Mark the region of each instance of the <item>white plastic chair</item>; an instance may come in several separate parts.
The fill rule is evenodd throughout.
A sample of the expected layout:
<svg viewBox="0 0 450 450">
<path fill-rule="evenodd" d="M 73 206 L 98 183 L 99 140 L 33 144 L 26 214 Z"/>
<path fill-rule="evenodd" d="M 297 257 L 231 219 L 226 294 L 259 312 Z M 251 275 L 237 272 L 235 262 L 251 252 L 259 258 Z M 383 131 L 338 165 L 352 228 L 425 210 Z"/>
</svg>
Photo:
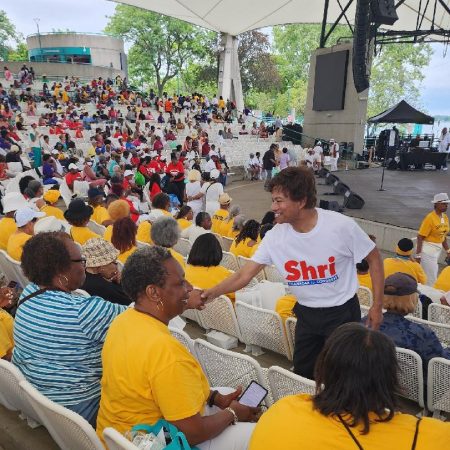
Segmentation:
<svg viewBox="0 0 450 450">
<path fill-rule="evenodd" d="M 240 330 L 231 300 L 225 296 L 221 296 L 205 304 L 205 309 L 197 312 L 200 321 L 200 325 L 207 330 L 211 329 L 216 330 L 235 337 L 242 341 Z"/>
<path fill-rule="evenodd" d="M 268 349 L 285 356 L 291 360 L 292 356 L 284 327 L 280 316 L 274 311 L 261 308 L 238 301 L 235 304 L 237 319 L 243 342 L 248 345 L 253 345 Z"/>
<path fill-rule="evenodd" d="M 428 320 L 431 322 L 435 322 L 450 325 L 450 307 L 448 306 L 435 303 L 431 303 L 428 307 Z"/>
<path fill-rule="evenodd" d="M 104 233 L 105 233 L 106 227 L 95 222 L 91 220 L 90 220 L 87 225 L 88 228 L 95 233 L 96 233 L 100 236 L 103 237 Z"/>
<path fill-rule="evenodd" d="M 191 244 L 188 239 L 180 238 L 176 244 L 173 246 L 174 250 L 181 254 L 183 256 L 188 256 L 191 249 Z"/>
<path fill-rule="evenodd" d="M 229 252 L 231 246 L 233 241 L 233 239 L 223 236 L 222 235 L 222 240 L 221 245 L 222 243 L 222 249 L 227 252 Z"/>
<path fill-rule="evenodd" d="M 441 343 L 445 347 L 450 347 L 450 325 L 434 322 L 426 320 L 410 315 L 405 318 L 412 321 L 429 327 L 436 335 Z"/>
<path fill-rule="evenodd" d="M 91 425 L 82 417 L 76 413 L 60 405 L 55 403 L 43 395 L 30 384 L 26 381 L 21 381 L 19 385 L 28 400 L 36 411 L 52 437 L 62 450 L 104 450 L 104 447 Z"/>
<path fill-rule="evenodd" d="M 139 450 L 139 447 L 136 446 L 122 435 L 122 434 L 113 428 L 109 427 L 104 429 L 103 433 L 103 437 L 107 445 L 108 450 Z"/>
<path fill-rule="evenodd" d="M 290 349 L 292 355 L 294 355 L 295 341 L 295 330 L 297 323 L 297 319 L 294 317 L 290 317 L 285 321 L 286 334 Z"/>
<path fill-rule="evenodd" d="M 21 390 L 19 385 L 21 381 L 26 381 L 24 376 L 15 365 L 3 359 L 0 359 L 0 404 L 12 411 L 20 411 L 20 417 L 25 420 L 27 420 L 28 425 L 32 428 L 40 426 L 41 422 L 38 414 Z"/>
<path fill-rule="evenodd" d="M 202 339 L 195 339 L 194 346 L 197 357 L 209 381 L 211 386 L 222 386 L 234 388 L 241 386 L 246 387 L 250 382 L 254 380 L 268 389 L 268 387 L 260 366 L 258 362 L 249 356 L 220 348 Z"/>
<path fill-rule="evenodd" d="M 439 358 L 432 358 L 429 362 L 428 366 L 427 397 L 427 405 L 429 411 L 433 412 L 433 417 L 438 418 L 441 411 L 450 413 L 450 387 L 449 383 L 450 377 L 450 360 L 438 357 Z"/>
<path fill-rule="evenodd" d="M 29 285 L 29 281 L 24 274 L 20 262 L 15 260 L 7 254 L 6 253 L 6 258 L 15 273 L 16 277 L 16 281 L 24 288 L 28 283 Z"/>
<path fill-rule="evenodd" d="M 414 351 L 407 349 L 396 347 L 396 355 L 399 366 L 398 376 L 401 389 L 401 396 L 416 402 L 423 408 L 425 408 L 424 397 L 423 369 L 421 357 Z"/>
<path fill-rule="evenodd" d="M 242 256 L 238 256 L 237 259 L 239 267 L 240 268 L 241 268 L 251 259 Z M 254 277 L 260 282 L 264 280 L 265 280 L 265 274 L 263 270 L 262 270 Z"/>
<path fill-rule="evenodd" d="M 174 337 L 189 350 L 190 353 L 195 356 L 194 343 L 194 342 L 186 332 L 180 329 L 169 326 L 169 329 L 173 337 Z"/>
<path fill-rule="evenodd" d="M 275 402 L 284 397 L 289 395 L 293 395 L 302 393 L 314 395 L 316 385 L 314 381 L 303 377 L 283 368 L 276 366 L 271 366 L 268 370 L 268 378 L 274 403 Z"/>
<path fill-rule="evenodd" d="M 78 198 L 86 198 L 88 197 L 89 183 L 86 181 L 75 180 L 73 184 L 73 193 L 77 195 Z"/>
<path fill-rule="evenodd" d="M 286 281 L 279 272 L 274 266 L 265 266 L 264 271 L 265 279 L 272 282 L 276 282 L 283 283 L 283 285 Z"/>
<path fill-rule="evenodd" d="M 357 294 L 360 305 L 362 305 L 370 308 L 372 306 L 373 302 L 373 295 L 370 289 L 364 286 L 360 286 L 358 289 Z"/>
<path fill-rule="evenodd" d="M 236 257 L 231 253 L 223 250 L 223 254 L 222 259 L 220 265 L 226 268 L 235 272 L 239 270 L 239 266 Z"/>
<path fill-rule="evenodd" d="M 19 282 L 14 266 L 10 263 L 7 253 L 4 250 L 0 249 L 0 269 L 1 271 L 5 276 L 8 282 L 12 281 Z"/>
</svg>

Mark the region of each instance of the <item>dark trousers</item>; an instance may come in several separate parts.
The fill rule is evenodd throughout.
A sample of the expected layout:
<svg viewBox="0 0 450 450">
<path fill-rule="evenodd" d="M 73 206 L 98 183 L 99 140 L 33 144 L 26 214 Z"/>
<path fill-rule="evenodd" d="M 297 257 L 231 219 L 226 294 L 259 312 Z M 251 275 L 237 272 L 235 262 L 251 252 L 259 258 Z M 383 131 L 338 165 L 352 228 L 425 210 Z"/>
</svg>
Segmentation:
<svg viewBox="0 0 450 450">
<path fill-rule="evenodd" d="M 295 333 L 295 345 L 293 358 L 294 366 L 294 372 L 309 379 L 313 379 L 316 360 L 323 347 L 326 340 L 333 331 L 341 325 L 350 322 L 359 322 L 361 318 L 360 308 L 357 294 L 343 305 L 325 308 L 312 308 L 296 304 L 293 310 L 297 318 L 297 323 Z"/>
</svg>

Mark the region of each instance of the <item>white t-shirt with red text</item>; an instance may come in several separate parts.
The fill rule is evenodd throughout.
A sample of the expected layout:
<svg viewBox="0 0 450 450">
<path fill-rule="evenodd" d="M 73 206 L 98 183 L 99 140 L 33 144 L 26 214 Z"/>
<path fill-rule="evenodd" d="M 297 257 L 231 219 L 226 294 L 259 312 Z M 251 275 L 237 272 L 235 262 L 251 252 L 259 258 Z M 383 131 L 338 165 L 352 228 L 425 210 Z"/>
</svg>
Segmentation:
<svg viewBox="0 0 450 450">
<path fill-rule="evenodd" d="M 266 234 L 252 258 L 257 264 L 274 265 L 283 277 L 291 292 L 297 297 L 297 301 L 302 305 L 314 308 L 323 307 L 332 307 L 341 305 L 354 296 L 358 288 L 357 274 L 355 265 L 365 258 L 376 245 L 353 219 L 336 212 L 316 208 L 318 215 L 317 225 L 310 231 L 306 233 L 296 232 L 290 224 L 278 224 Z"/>
</svg>

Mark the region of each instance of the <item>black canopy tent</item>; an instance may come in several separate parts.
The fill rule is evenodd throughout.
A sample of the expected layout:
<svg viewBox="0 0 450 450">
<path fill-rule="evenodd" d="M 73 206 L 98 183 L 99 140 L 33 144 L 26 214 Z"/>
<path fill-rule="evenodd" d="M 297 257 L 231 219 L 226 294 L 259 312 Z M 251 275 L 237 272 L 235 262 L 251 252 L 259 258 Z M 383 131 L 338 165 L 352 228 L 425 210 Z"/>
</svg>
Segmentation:
<svg viewBox="0 0 450 450">
<path fill-rule="evenodd" d="M 426 124 L 430 125 L 434 124 L 434 118 L 423 113 L 417 110 L 407 103 L 406 101 L 402 100 L 396 105 L 379 114 L 368 119 L 368 123 L 403 123 Z"/>
</svg>

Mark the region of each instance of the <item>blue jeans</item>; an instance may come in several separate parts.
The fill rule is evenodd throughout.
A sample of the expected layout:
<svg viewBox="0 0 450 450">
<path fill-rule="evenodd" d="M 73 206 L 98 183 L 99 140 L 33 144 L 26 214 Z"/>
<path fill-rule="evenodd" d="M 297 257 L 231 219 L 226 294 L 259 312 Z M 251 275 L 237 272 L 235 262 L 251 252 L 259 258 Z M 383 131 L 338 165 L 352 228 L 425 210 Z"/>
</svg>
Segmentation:
<svg viewBox="0 0 450 450">
<path fill-rule="evenodd" d="M 96 424 L 97 416 L 99 408 L 100 396 L 92 399 L 79 403 L 75 405 L 65 406 L 69 409 L 77 413 L 90 423 L 95 430 Z"/>
</svg>

